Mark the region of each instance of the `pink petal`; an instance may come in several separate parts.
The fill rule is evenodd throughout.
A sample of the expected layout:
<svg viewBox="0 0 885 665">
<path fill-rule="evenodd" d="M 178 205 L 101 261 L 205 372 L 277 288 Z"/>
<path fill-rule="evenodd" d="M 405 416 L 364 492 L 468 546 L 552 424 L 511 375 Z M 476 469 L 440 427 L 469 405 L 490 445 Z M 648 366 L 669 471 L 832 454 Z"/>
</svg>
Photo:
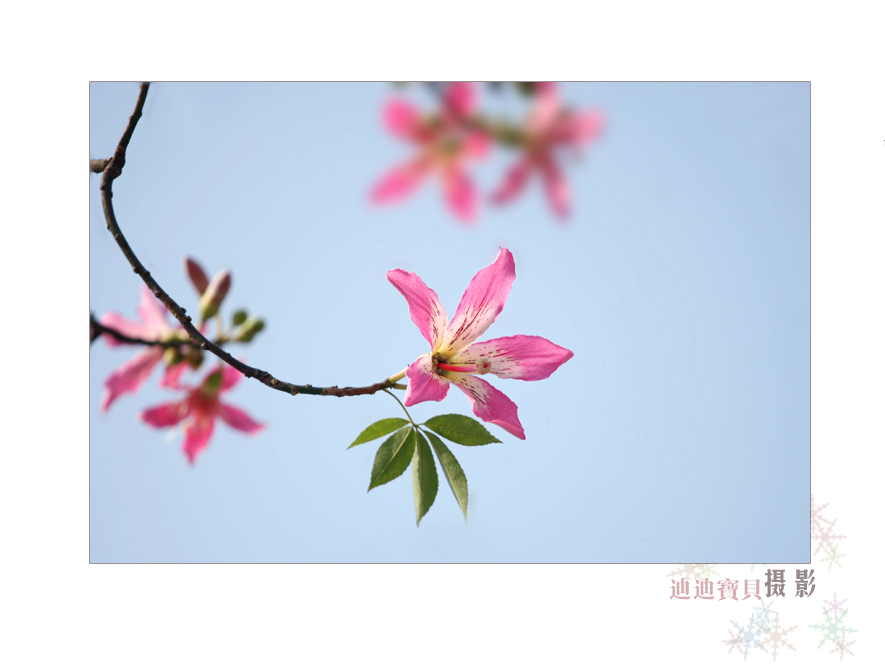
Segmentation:
<svg viewBox="0 0 885 665">
<path fill-rule="evenodd" d="M 496 204 L 502 204 L 507 203 L 523 190 L 526 184 L 532 168 L 532 162 L 524 157 L 514 164 L 505 175 L 504 179 L 498 187 L 493 193 L 491 197 L 492 202 Z"/>
<path fill-rule="evenodd" d="M 477 211 L 476 196 L 472 183 L 464 171 L 456 166 L 446 169 L 441 173 L 444 196 L 451 210 L 462 220 L 466 222 L 471 222 L 475 220 Z"/>
<path fill-rule="evenodd" d="M 466 394 L 472 405 L 474 414 L 484 421 L 498 425 L 516 437 L 525 440 L 525 434 L 517 414 L 518 406 L 503 393 L 484 380 L 469 374 L 460 374 L 450 373 L 451 381 Z"/>
<path fill-rule="evenodd" d="M 249 433 L 255 433 L 263 429 L 265 425 L 254 420 L 244 411 L 236 407 L 226 404 L 218 403 L 216 412 L 219 417 L 231 427 L 238 430 Z"/>
<path fill-rule="evenodd" d="M 455 82 L 447 86 L 445 93 L 445 98 L 448 108 L 458 116 L 466 117 L 472 114 L 476 104 L 476 98 L 474 84 L 466 82 Z"/>
<path fill-rule="evenodd" d="M 371 201 L 377 204 L 394 202 L 408 196 L 420 182 L 426 171 L 426 166 L 423 160 L 419 159 L 408 164 L 397 167 L 388 172 L 376 184 L 370 194 Z"/>
<path fill-rule="evenodd" d="M 208 446 L 214 427 L 214 420 L 210 415 L 200 414 L 195 419 L 185 426 L 185 436 L 182 447 L 183 452 L 187 455 L 189 461 L 192 465 L 200 453 Z"/>
<path fill-rule="evenodd" d="M 556 141 L 567 144 L 577 146 L 598 137 L 602 132 L 604 125 L 604 115 L 596 111 L 587 111 L 564 117 L 558 122 L 553 134 Z"/>
<path fill-rule="evenodd" d="M 511 378 L 529 381 L 535 381 L 547 378 L 561 365 L 574 356 L 573 352 L 557 345 L 542 337 L 518 335 L 473 343 L 451 360 L 451 364 L 461 364 L 474 365 L 479 358 L 487 358 L 492 362 L 490 372 L 502 378 Z"/>
<path fill-rule="evenodd" d="M 421 123 L 421 116 L 419 110 L 409 102 L 401 99 L 392 99 L 385 104 L 383 111 L 383 115 L 385 124 L 392 133 L 403 138 L 411 139 L 415 139 L 420 135 Z"/>
<path fill-rule="evenodd" d="M 568 185 L 552 158 L 548 158 L 541 161 L 539 165 L 543 179 L 548 199 L 556 215 L 563 219 L 567 217 L 569 213 L 570 203 L 570 193 Z"/>
<path fill-rule="evenodd" d="M 473 159 L 481 159 L 486 157 L 493 142 L 489 137 L 484 134 L 476 132 L 470 132 L 465 138 L 461 149 L 466 158 Z"/>
<path fill-rule="evenodd" d="M 150 347 L 135 356 L 112 372 L 105 380 L 105 391 L 101 406 L 102 410 L 107 411 L 113 402 L 121 395 L 128 392 L 136 392 L 140 386 L 149 376 L 155 365 L 162 359 L 164 350 L 162 347 Z"/>
<path fill-rule="evenodd" d="M 411 365 L 406 372 L 409 382 L 405 395 L 404 404 L 408 407 L 426 401 L 443 401 L 449 389 L 448 381 L 433 373 L 431 360 L 429 356 L 422 356 Z"/>
<path fill-rule="evenodd" d="M 244 376 L 241 372 L 232 366 L 226 363 L 221 363 L 222 377 L 221 391 L 231 390 Z"/>
<path fill-rule="evenodd" d="M 476 274 L 462 297 L 455 315 L 448 327 L 444 344 L 440 351 L 448 358 L 454 357 L 459 351 L 479 338 L 496 319 L 502 310 L 510 291 L 515 275 L 515 267 L 512 255 L 506 248 L 502 248 L 493 264 L 481 270 Z"/>
<path fill-rule="evenodd" d="M 391 284 L 395 286 L 406 299 L 409 307 L 411 319 L 434 350 L 438 349 L 443 340 L 448 320 L 446 311 L 440 303 L 437 294 L 426 286 L 417 273 L 408 273 L 400 269 L 394 269 L 387 272 L 387 277 Z"/>
<path fill-rule="evenodd" d="M 133 322 L 126 319 L 116 312 L 107 312 L 100 317 L 99 322 L 103 325 L 124 335 L 132 338 L 139 339 L 152 340 L 157 339 L 151 330 L 141 323 Z M 127 344 L 119 341 L 109 335 L 103 335 L 104 339 L 109 346 L 117 346 Z"/>
<path fill-rule="evenodd" d="M 139 315 L 144 323 L 146 329 L 153 331 L 154 335 L 151 339 L 157 339 L 161 333 L 168 329 L 166 318 L 167 309 L 154 295 L 147 286 L 142 285 L 142 298 L 138 310 Z"/>
<path fill-rule="evenodd" d="M 178 389 L 182 387 L 178 380 L 189 366 L 185 360 L 175 365 L 167 365 L 163 377 L 160 382 L 160 386 L 174 389 Z"/>
<path fill-rule="evenodd" d="M 163 404 L 144 410 L 139 414 L 139 418 L 145 423 L 157 428 L 170 427 L 176 425 L 187 416 L 188 410 L 188 403 L 186 399 L 185 400 Z"/>
<path fill-rule="evenodd" d="M 535 102 L 530 115 L 529 122 L 530 126 L 537 131 L 541 131 L 549 127 L 553 124 L 561 109 L 558 91 L 555 83 L 540 82 L 536 84 L 536 91 Z"/>
</svg>

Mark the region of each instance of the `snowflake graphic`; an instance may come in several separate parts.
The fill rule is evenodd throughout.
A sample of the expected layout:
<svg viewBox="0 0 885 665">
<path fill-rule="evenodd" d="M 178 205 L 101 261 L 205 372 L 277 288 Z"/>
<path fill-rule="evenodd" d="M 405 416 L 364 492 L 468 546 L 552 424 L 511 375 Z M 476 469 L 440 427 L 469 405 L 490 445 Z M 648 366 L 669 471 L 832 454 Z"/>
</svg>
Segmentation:
<svg viewBox="0 0 885 665">
<path fill-rule="evenodd" d="M 720 573 L 716 569 L 716 564 L 697 564 L 700 569 L 700 574 L 704 577 L 716 576 L 720 576 Z"/>
<path fill-rule="evenodd" d="M 844 553 L 838 553 L 838 543 L 834 543 L 831 550 L 826 556 L 821 559 L 821 562 L 826 562 L 828 565 L 828 572 L 832 571 L 833 565 L 837 565 L 840 568 L 844 568 L 843 567 L 839 560 L 847 555 Z"/>
<path fill-rule="evenodd" d="M 843 610 L 839 613 L 831 613 L 827 607 L 823 609 L 825 620 L 821 625 L 809 625 L 810 628 L 822 631 L 822 637 L 820 642 L 818 648 L 822 646 L 829 640 L 834 643 L 838 643 L 838 633 L 842 632 L 843 636 L 847 632 L 858 632 L 854 629 L 845 627 L 842 622 L 848 610 Z"/>
<path fill-rule="evenodd" d="M 727 653 L 731 654 L 732 650 L 737 649 L 740 653 L 744 653 L 746 659 L 747 648 L 744 647 L 746 643 L 743 637 L 743 629 L 733 621 L 731 622 L 734 626 L 736 630 L 729 629 L 729 638 L 721 641 L 730 647 Z"/>
<path fill-rule="evenodd" d="M 845 536 L 835 534 L 834 529 L 836 519 L 829 520 L 823 516 L 823 512 L 830 504 L 815 505 L 813 493 L 811 496 L 811 536 L 812 542 L 817 544 L 814 554 L 815 556 L 823 549 L 826 554 L 830 554 L 835 551 L 836 544 L 836 540 L 845 538 Z"/>
<path fill-rule="evenodd" d="M 767 605 L 764 600 L 761 600 L 758 606 L 754 608 L 751 620 L 757 624 L 763 632 L 767 632 L 772 628 L 774 617 L 776 613 L 772 610 L 773 601 L 768 601 Z"/>
<path fill-rule="evenodd" d="M 781 629 L 779 623 L 779 613 L 775 613 L 773 623 L 765 635 L 765 639 L 762 643 L 763 646 L 767 645 L 772 647 L 773 659 L 775 662 L 777 656 L 778 648 L 785 647 L 795 651 L 796 649 L 787 641 L 786 636 L 791 632 L 797 628 L 797 626 L 793 626 L 785 630 Z"/>
<path fill-rule="evenodd" d="M 845 653 L 854 656 L 853 652 L 848 648 L 857 641 L 845 642 L 845 635 L 844 631 L 839 638 L 833 638 L 836 645 L 836 647 L 828 653 L 834 653 L 838 652 L 840 655 L 840 663 L 843 660 Z"/>
<path fill-rule="evenodd" d="M 833 526 L 834 522 L 826 519 L 823 515 L 823 510 L 831 504 L 816 505 L 813 494 L 811 494 L 811 524 L 812 534 L 814 534 L 816 530 L 819 530 L 828 526 Z"/>
<path fill-rule="evenodd" d="M 729 646 L 729 653 L 736 649 L 743 655 L 745 660 L 751 651 L 756 650 L 767 651 L 761 640 L 768 632 L 772 625 L 772 600 L 767 603 L 761 600 L 759 606 L 754 607 L 746 626 L 741 626 L 736 621 L 731 621 L 733 628 L 729 628 L 729 639 L 721 641 Z"/>
<path fill-rule="evenodd" d="M 763 651 L 767 651 L 760 641 L 762 634 L 761 629 L 753 623 L 752 617 L 746 626 L 742 626 L 731 620 L 733 628 L 729 628 L 729 639 L 722 642 L 729 645 L 729 654 L 734 648 L 743 655 L 745 661 L 751 650 L 760 649 Z"/>
<path fill-rule="evenodd" d="M 836 592 L 833 593 L 833 601 L 823 600 L 823 603 L 832 615 L 847 613 L 847 609 L 844 606 L 848 599 L 838 600 Z"/>
<path fill-rule="evenodd" d="M 823 549 L 826 555 L 832 553 L 835 549 L 837 545 L 836 540 L 845 538 L 845 536 L 835 534 L 833 526 L 830 526 L 826 529 L 818 532 L 816 536 L 813 536 L 812 541 L 817 540 L 817 547 L 814 553 L 815 557 Z"/>
<path fill-rule="evenodd" d="M 677 570 L 667 574 L 668 577 L 686 578 L 687 580 L 708 578 L 714 575 L 719 576 L 719 572 L 715 570 L 716 564 L 680 564 Z"/>
</svg>

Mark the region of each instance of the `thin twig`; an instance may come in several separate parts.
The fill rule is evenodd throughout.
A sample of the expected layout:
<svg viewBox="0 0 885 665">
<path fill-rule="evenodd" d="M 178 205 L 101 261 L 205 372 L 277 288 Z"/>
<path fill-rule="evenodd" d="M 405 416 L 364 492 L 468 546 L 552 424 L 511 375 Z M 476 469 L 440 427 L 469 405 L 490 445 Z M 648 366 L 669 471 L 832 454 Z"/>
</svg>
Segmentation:
<svg viewBox="0 0 885 665">
<path fill-rule="evenodd" d="M 412 423 L 413 427 L 417 427 L 403 403 L 403 402 L 398 399 L 395 394 L 391 393 L 388 389 L 384 389 L 383 392 L 387 393 L 397 401 L 406 414 L 408 419 Z"/>
<path fill-rule="evenodd" d="M 201 348 L 197 343 L 189 339 L 178 339 L 166 341 L 156 340 L 149 340 L 128 336 L 112 328 L 106 326 L 96 319 L 90 311 L 90 343 L 103 334 L 107 335 L 123 343 L 148 346 L 157 346 L 169 348 L 184 346 L 189 346 L 195 348 Z"/>
<path fill-rule="evenodd" d="M 245 364 L 235 358 L 201 334 L 183 308 L 170 297 L 144 267 L 131 248 L 122 233 L 116 219 L 112 203 L 112 183 L 122 172 L 125 161 L 126 150 L 135 128 L 140 119 L 150 83 L 142 83 L 134 111 L 112 158 L 107 162 L 103 172 L 100 188 L 103 207 L 108 228 L 132 267 L 154 294 L 177 319 L 198 348 L 209 351 L 248 377 L 257 379 L 268 387 L 291 394 L 327 395 L 340 397 L 371 394 L 390 387 L 396 382 L 389 379 L 364 387 L 315 387 L 309 384 L 299 385 L 278 380 L 268 372 Z M 92 160 L 89 167 L 94 170 L 97 160 Z"/>
</svg>

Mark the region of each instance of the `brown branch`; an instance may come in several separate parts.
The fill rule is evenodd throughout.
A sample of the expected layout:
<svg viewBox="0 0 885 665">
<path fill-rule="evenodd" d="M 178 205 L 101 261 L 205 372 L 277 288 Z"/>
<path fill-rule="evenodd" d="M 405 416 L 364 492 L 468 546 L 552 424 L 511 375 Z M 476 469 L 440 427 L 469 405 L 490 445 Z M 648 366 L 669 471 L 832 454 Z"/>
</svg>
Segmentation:
<svg viewBox="0 0 885 665">
<path fill-rule="evenodd" d="M 134 111 L 112 158 L 106 162 L 100 185 L 101 198 L 108 229 L 132 267 L 154 294 L 177 319 L 197 347 L 210 352 L 249 378 L 254 378 L 271 388 L 294 395 L 299 394 L 328 395 L 340 397 L 371 394 L 393 386 L 396 382 L 389 379 L 364 387 L 315 387 L 309 384 L 299 385 L 278 380 L 268 372 L 248 365 L 238 360 L 201 334 L 183 308 L 170 297 L 144 267 L 131 248 L 122 233 L 116 219 L 112 203 L 112 182 L 121 175 L 125 162 L 126 150 L 135 128 L 140 119 L 150 83 L 142 83 Z M 89 166 L 93 171 L 100 160 L 92 160 Z"/>
<path fill-rule="evenodd" d="M 96 339 L 103 334 L 107 335 L 123 343 L 148 346 L 158 346 L 168 348 L 184 346 L 189 346 L 195 348 L 201 348 L 197 343 L 189 339 L 181 339 L 164 341 L 158 340 L 149 340 L 128 336 L 112 328 L 106 326 L 96 319 L 90 311 L 90 344 Z"/>
</svg>

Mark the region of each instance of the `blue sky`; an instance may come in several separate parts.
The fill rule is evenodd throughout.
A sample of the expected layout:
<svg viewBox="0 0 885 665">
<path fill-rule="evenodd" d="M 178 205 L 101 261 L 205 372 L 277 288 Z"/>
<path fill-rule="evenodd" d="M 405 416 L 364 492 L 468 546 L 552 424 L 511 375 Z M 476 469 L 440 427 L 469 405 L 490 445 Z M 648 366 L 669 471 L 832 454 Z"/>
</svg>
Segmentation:
<svg viewBox="0 0 885 665">
<path fill-rule="evenodd" d="M 226 267 L 234 274 L 228 303 L 265 316 L 269 325 L 253 344 L 233 351 L 286 381 L 363 386 L 396 372 L 427 350 L 401 296 L 385 279 L 387 269 L 416 270 L 452 314 L 470 278 L 505 246 L 515 254 L 517 277 L 504 311 L 485 336 L 542 335 L 576 354 L 545 382 L 496 381 L 517 404 L 528 439 L 522 442 L 491 425 L 503 444 L 474 448 L 452 446 L 471 484 L 467 523 L 444 482 L 433 507 L 416 529 L 410 475 L 365 493 L 377 443 L 345 448 L 373 420 L 399 415 L 399 407 L 386 395 L 352 398 L 288 397 L 247 380 L 228 396 L 269 427 L 252 439 L 219 426 L 209 450 L 190 468 L 175 441 L 136 422 L 140 409 L 175 398 L 152 383 L 101 413 L 102 379 L 134 352 L 92 345 L 90 373 L 90 556 L 93 561 L 565 561 L 614 562 L 807 560 L 809 475 L 809 85 L 770 84 L 568 84 L 562 94 L 573 106 L 601 108 L 610 119 L 604 137 L 567 168 L 576 210 L 567 226 L 555 222 L 537 185 L 506 209 L 485 208 L 478 226 L 465 228 L 450 216 L 433 181 L 397 208 L 372 208 L 366 194 L 381 173 L 409 156 L 409 146 L 384 132 L 379 109 L 392 90 L 383 84 L 153 84 L 114 195 L 122 230 L 149 270 L 184 307 L 194 308 L 196 297 L 183 275 L 182 256 L 195 255 L 211 273 Z M 90 210 L 90 306 L 97 315 L 112 309 L 133 317 L 141 285 L 103 225 L 97 176 L 92 176 Z M 90 154 L 108 157 L 118 140 L 138 94 L 135 84 L 92 84 L 90 91 Z M 411 412 L 422 421 L 438 413 L 471 413 L 465 397 L 453 390 L 444 402 L 418 405 Z M 476 180 L 488 192 L 512 156 L 503 154 L 479 166 Z M 484 103 L 503 112 L 519 105 L 484 94 Z"/>
</svg>

